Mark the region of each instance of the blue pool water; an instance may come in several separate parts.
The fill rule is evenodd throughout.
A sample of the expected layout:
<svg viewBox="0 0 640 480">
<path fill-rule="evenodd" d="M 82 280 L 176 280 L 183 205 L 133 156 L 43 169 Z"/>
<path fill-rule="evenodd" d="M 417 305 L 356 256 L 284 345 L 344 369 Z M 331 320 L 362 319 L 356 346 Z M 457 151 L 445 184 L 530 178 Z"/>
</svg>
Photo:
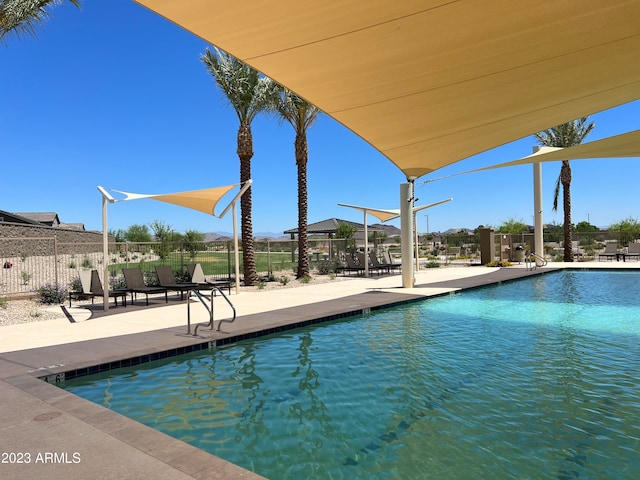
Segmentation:
<svg viewBox="0 0 640 480">
<path fill-rule="evenodd" d="M 65 382 L 67 390 L 272 479 L 515 479 L 640 479 L 640 275 L 630 272 L 565 271 L 374 312 L 365 316 L 300 329 L 211 351 L 199 352 Z"/>
</svg>

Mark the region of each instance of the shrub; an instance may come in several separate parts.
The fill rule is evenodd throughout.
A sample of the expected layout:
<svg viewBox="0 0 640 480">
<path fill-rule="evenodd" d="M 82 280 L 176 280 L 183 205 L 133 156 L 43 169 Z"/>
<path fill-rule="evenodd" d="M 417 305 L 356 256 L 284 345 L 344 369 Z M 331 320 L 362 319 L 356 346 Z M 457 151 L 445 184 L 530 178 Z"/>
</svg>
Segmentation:
<svg viewBox="0 0 640 480">
<path fill-rule="evenodd" d="M 511 262 L 503 260 L 499 260 L 501 261 L 493 261 L 486 264 L 487 267 L 509 267 L 513 265 Z"/>
<path fill-rule="evenodd" d="M 289 277 L 285 275 L 280 277 L 279 282 L 283 285 L 287 285 L 288 281 L 289 283 Z"/>
<path fill-rule="evenodd" d="M 311 282 L 312 278 L 312 277 L 308 275 L 304 275 L 299 279 L 301 283 L 302 283 L 306 284 Z"/>
<path fill-rule="evenodd" d="M 261 290 L 265 288 L 266 284 L 267 283 L 263 280 L 258 280 L 255 284 L 259 290 Z"/>
<path fill-rule="evenodd" d="M 440 263 L 436 261 L 430 261 L 424 264 L 425 268 L 438 268 L 440 267 Z"/>
<path fill-rule="evenodd" d="M 77 266 L 75 262 L 75 260 L 71 260 L 68 265 L 68 268 L 71 269 L 75 269 Z"/>
<path fill-rule="evenodd" d="M 319 262 L 317 269 L 320 275 L 327 275 L 333 273 L 335 273 L 340 265 L 338 261 L 331 261 L 326 260 Z"/>
<path fill-rule="evenodd" d="M 71 291 L 75 292 L 79 292 L 83 291 L 82 285 L 79 277 L 73 280 L 69 283 L 69 287 Z"/>
<path fill-rule="evenodd" d="M 0 297 L 0 308 L 6 309 L 8 306 L 9 301 L 8 297 Z"/>
<path fill-rule="evenodd" d="M 23 285 L 28 285 L 28 284 L 32 277 L 32 274 L 28 272 L 24 271 L 21 272 L 21 276 L 23 283 Z"/>
<path fill-rule="evenodd" d="M 49 305 L 50 304 L 59 304 L 64 302 L 66 297 L 67 292 L 65 288 L 57 285 L 52 285 L 48 283 L 43 286 L 37 289 L 37 293 L 39 294 L 41 303 Z"/>
<path fill-rule="evenodd" d="M 87 256 L 84 256 L 81 265 L 82 267 L 88 269 L 92 269 L 93 267 L 93 263 L 91 259 Z"/>
</svg>

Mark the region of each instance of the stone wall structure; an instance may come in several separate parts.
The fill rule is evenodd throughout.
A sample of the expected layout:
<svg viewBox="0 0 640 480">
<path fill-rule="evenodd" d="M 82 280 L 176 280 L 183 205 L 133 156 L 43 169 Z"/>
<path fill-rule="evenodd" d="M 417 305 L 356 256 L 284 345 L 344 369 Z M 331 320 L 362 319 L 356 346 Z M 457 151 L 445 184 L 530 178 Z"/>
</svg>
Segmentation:
<svg viewBox="0 0 640 480">
<path fill-rule="evenodd" d="M 90 253 L 102 251 L 103 236 L 101 232 L 65 228 L 2 222 L 0 226 L 0 256 L 8 257 L 25 256 L 36 256 L 62 254 L 75 254 Z M 109 237 L 109 243 L 115 242 L 115 238 Z"/>
</svg>

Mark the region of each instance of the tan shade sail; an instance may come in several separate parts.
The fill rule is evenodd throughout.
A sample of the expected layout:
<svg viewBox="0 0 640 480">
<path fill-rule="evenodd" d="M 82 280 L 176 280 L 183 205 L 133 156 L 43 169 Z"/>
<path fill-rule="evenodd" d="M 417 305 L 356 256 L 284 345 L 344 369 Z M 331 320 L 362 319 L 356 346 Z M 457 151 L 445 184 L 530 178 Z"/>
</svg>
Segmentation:
<svg viewBox="0 0 640 480">
<path fill-rule="evenodd" d="M 140 194 L 113 190 L 125 195 L 124 201 L 145 198 L 162 201 L 168 203 L 200 211 L 215 216 L 215 208 L 220 199 L 238 185 L 231 185 L 205 189 L 174 193 L 162 194 Z"/>
<path fill-rule="evenodd" d="M 401 209 L 380 209 L 344 204 L 340 203 L 337 205 L 357 209 L 367 214 L 371 214 L 383 222 L 400 217 Z M 441 201 L 425 205 L 413 207 L 413 212 L 415 213 L 424 209 L 429 208 L 452 201 L 454 199 L 450 198 Z"/>
<path fill-rule="evenodd" d="M 238 58 L 302 96 L 374 146 L 408 176 L 421 176 L 444 166 L 545 129 L 640 98 L 640 1 L 636 0 L 457 0 L 330 0 L 320 1 L 280 0 L 276 3 L 264 0 L 225 1 L 205 0 L 138 0 L 136 1 Z"/>
<path fill-rule="evenodd" d="M 528 164 L 533 163 L 566 160 L 609 158 L 623 158 L 636 157 L 640 158 L 640 130 L 636 130 L 628 133 L 610 137 L 599 140 L 565 148 L 556 148 L 544 147 L 537 152 L 529 156 L 516 160 L 466 172 L 464 173 L 470 173 L 498 168 Z"/>
</svg>

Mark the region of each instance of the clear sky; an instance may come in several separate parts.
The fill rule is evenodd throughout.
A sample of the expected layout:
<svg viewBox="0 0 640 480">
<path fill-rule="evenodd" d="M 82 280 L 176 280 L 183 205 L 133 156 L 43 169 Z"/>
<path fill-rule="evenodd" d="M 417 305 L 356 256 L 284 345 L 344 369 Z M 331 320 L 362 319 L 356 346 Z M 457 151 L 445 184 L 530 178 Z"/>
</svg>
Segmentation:
<svg viewBox="0 0 640 480">
<path fill-rule="evenodd" d="M 237 118 L 199 58 L 209 44 L 130 0 L 84 0 L 81 11 L 66 3 L 53 9 L 51 19 L 38 28 L 37 38 L 12 36 L 0 48 L 0 109 L 1 174 L 0 209 L 11 212 L 56 211 L 63 223 L 84 223 L 87 229 L 102 230 L 101 199 L 97 186 L 138 193 L 167 193 L 239 183 L 239 163 L 236 152 Z M 418 232 L 484 225 L 497 226 L 510 218 L 533 224 L 532 169 L 531 165 L 471 174 L 424 183 L 428 180 L 516 159 L 531 154 L 536 139 L 531 136 L 449 166 L 416 181 L 417 206 L 453 197 L 453 201 L 419 213 Z M 333 217 L 362 222 L 361 212 L 337 205 L 343 203 L 379 208 L 399 208 L 399 186 L 406 178 L 391 162 L 349 130 L 323 115 L 308 132 L 309 151 L 308 180 L 310 223 Z M 280 232 L 297 226 L 297 190 L 292 127 L 261 116 L 253 124 L 254 156 L 252 161 L 254 233 Z M 572 160 L 572 211 L 574 223 L 584 220 L 601 227 L 629 217 L 638 218 L 640 167 L 638 159 Z M 159 219 L 177 231 L 228 232 L 233 228 L 230 214 L 223 219 L 148 199 L 109 205 L 109 229 L 124 229 L 133 224 L 147 224 Z M 640 128 L 640 100 L 590 117 L 597 124 L 588 141 Z M 560 171 L 560 162 L 543 164 L 543 222 L 562 223 L 562 211 L 551 212 L 554 185 Z"/>
</svg>

